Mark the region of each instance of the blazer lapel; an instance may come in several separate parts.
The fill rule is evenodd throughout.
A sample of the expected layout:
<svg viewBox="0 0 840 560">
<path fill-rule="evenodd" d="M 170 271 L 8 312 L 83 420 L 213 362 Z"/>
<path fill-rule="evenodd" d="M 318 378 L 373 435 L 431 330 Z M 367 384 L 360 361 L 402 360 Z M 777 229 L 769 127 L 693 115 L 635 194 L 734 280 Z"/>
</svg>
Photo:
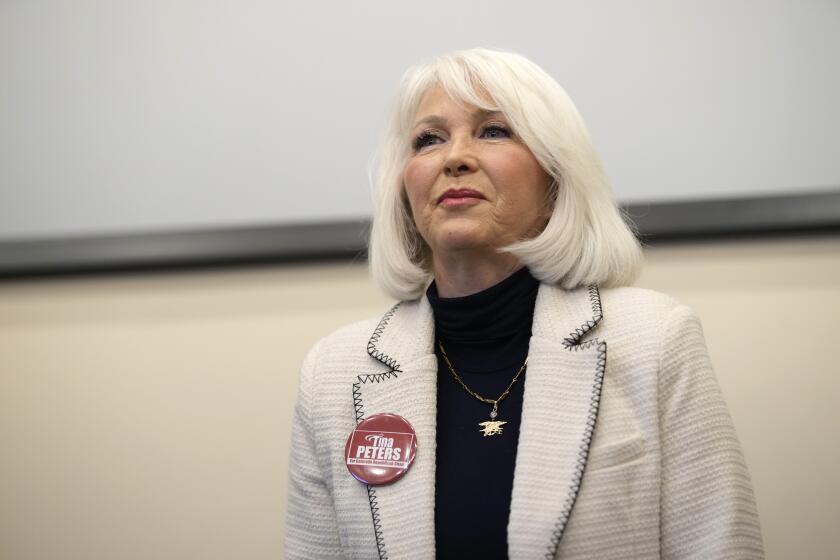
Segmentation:
<svg viewBox="0 0 840 560">
<path fill-rule="evenodd" d="M 508 534 L 509 557 L 513 559 L 554 558 L 576 499 L 583 475 L 599 409 L 602 382 L 606 366 L 606 343 L 588 336 L 602 318 L 599 293 L 596 287 L 572 291 L 541 285 L 536 304 L 524 391 L 524 400 L 514 479 Z"/>
<path fill-rule="evenodd" d="M 383 317 L 368 343 L 368 353 L 388 368 L 383 372 L 359 375 L 353 384 L 353 396 L 357 423 L 370 415 L 387 412 L 401 415 L 409 421 L 417 435 L 417 453 L 413 464 L 404 477 L 392 484 L 383 486 L 367 486 L 368 495 L 379 558 L 395 560 L 403 558 L 434 558 L 435 455 L 436 433 L 437 362 L 433 350 L 434 323 L 431 309 L 425 297 L 417 301 L 398 304 Z"/>
</svg>

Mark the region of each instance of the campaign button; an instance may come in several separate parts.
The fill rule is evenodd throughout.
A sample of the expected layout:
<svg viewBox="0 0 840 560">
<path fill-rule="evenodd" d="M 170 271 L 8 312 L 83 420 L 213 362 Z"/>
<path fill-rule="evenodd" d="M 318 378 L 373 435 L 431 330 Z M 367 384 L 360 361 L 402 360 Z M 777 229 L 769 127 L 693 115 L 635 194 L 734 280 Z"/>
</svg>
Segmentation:
<svg viewBox="0 0 840 560">
<path fill-rule="evenodd" d="M 349 471 L 357 480 L 370 485 L 385 485 L 400 479 L 410 467 L 416 455 L 417 444 L 415 432 L 407 420 L 399 415 L 388 413 L 379 413 L 368 417 L 359 423 L 348 438 L 345 447 L 345 462 Z"/>
</svg>

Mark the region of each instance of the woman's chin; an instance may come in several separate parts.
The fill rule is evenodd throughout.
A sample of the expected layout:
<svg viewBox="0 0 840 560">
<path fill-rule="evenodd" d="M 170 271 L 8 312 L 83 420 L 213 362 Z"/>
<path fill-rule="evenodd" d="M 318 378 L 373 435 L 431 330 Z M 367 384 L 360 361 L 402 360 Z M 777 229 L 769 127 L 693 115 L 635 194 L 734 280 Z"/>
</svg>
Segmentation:
<svg viewBox="0 0 840 560">
<path fill-rule="evenodd" d="M 452 228 L 439 232 L 436 236 L 436 241 L 433 247 L 433 252 L 459 252 L 475 250 L 479 250 L 483 248 L 488 248 L 491 244 L 486 236 L 481 232 L 474 229 L 466 229 Z"/>
</svg>

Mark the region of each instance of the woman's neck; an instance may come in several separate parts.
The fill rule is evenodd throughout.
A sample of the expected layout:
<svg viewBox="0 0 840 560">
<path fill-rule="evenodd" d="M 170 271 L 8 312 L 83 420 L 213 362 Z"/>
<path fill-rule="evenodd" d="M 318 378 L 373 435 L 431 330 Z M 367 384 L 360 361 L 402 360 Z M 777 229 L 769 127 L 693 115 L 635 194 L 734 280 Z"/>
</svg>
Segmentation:
<svg viewBox="0 0 840 560">
<path fill-rule="evenodd" d="M 461 297 L 477 293 L 486 289 L 498 283 L 511 275 L 523 266 L 517 257 L 508 253 L 494 253 L 490 255 L 455 254 L 442 257 L 436 255 L 433 259 L 433 272 L 436 285 L 439 296 L 444 298 Z"/>
</svg>

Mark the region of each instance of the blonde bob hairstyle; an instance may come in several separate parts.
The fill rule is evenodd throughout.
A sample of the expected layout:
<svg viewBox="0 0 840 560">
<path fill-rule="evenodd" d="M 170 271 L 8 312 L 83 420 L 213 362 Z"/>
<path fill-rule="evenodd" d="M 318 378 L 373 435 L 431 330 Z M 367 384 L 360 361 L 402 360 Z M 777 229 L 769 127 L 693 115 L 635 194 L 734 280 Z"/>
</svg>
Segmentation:
<svg viewBox="0 0 840 560">
<path fill-rule="evenodd" d="M 560 85 L 536 64 L 518 54 L 485 49 L 472 49 L 443 55 L 427 63 L 410 68 L 403 76 L 383 143 L 373 166 L 374 211 L 369 243 L 369 265 L 373 279 L 387 294 L 399 300 L 419 298 L 432 279 L 431 252 L 415 226 L 402 181 L 402 171 L 412 152 L 411 130 L 418 106 L 425 92 L 436 86 L 441 87 L 453 100 L 488 110 L 502 112 L 515 132 L 553 179 L 548 204 L 555 206 L 550 218 L 540 235 L 497 249 L 516 255 L 540 281 L 571 289 L 592 284 L 606 287 L 629 284 L 635 279 L 641 262 L 641 249 L 635 236 L 622 217 L 584 123 L 574 104 Z"/>
</svg>

